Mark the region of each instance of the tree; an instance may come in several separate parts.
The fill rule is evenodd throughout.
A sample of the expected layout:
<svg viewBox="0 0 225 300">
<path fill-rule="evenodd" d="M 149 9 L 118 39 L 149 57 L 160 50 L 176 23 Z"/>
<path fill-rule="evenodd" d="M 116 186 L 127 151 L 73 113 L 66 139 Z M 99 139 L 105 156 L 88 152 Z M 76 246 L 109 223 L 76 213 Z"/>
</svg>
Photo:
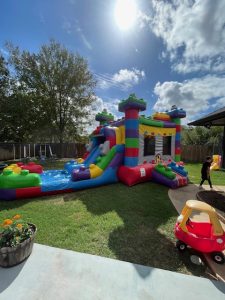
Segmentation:
<svg viewBox="0 0 225 300">
<path fill-rule="evenodd" d="M 4 125 L 1 129 L 4 129 L 4 134 L 1 139 L 7 142 L 16 142 L 23 143 L 21 142 L 31 141 L 32 137 L 32 133 L 34 129 L 38 127 L 38 121 L 36 115 L 36 111 L 29 96 L 29 95 L 24 94 L 17 91 L 8 96 L 5 100 L 4 105 L 2 109 L 2 121 Z"/>
<path fill-rule="evenodd" d="M 6 103 L 7 97 L 9 93 L 10 81 L 9 72 L 7 64 L 3 56 L 0 55 L 0 124 L 1 122 L 0 131 L 0 141 L 4 141 L 5 138 L 7 134 L 7 128 L 3 125 L 5 125 L 5 119 L 4 110 Z"/>
<path fill-rule="evenodd" d="M 8 49 L 10 53 L 10 61 L 15 71 L 17 84 L 22 92 L 30 99 L 33 110 L 36 114 L 36 118 L 40 126 L 46 126 L 52 129 L 53 132 L 56 132 L 60 143 L 63 143 L 67 132 L 71 132 L 71 128 L 73 128 L 73 134 L 79 134 L 88 122 L 90 113 L 88 109 L 95 99 L 93 91 L 96 83 L 91 72 L 89 71 L 87 61 L 78 54 L 71 53 L 64 47 L 52 39 L 48 45 L 43 45 L 38 53 L 31 53 L 28 51 L 20 51 L 18 47 L 8 44 Z"/>
<path fill-rule="evenodd" d="M 0 55 L 0 99 L 5 98 L 8 89 L 9 83 L 9 71 L 7 67 L 7 65 L 3 56 Z"/>
<path fill-rule="evenodd" d="M 209 145 L 214 153 L 214 147 L 221 148 L 222 143 L 223 131 L 223 127 L 219 126 L 214 126 L 209 129 L 206 128 L 202 126 L 198 126 L 194 127 L 184 127 L 182 131 L 182 141 L 181 141 L 183 145 Z"/>
</svg>

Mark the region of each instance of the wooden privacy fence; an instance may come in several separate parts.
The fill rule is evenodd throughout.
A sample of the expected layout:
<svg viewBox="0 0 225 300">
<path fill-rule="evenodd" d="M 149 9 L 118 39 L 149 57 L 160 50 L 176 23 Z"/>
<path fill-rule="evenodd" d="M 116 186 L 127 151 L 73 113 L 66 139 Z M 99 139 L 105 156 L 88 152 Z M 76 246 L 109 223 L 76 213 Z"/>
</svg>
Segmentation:
<svg viewBox="0 0 225 300">
<path fill-rule="evenodd" d="M 61 148 L 62 146 L 62 157 L 69 158 L 73 158 L 82 157 L 85 152 L 85 144 L 79 143 L 64 143 L 61 145 L 59 143 L 41 144 L 28 143 L 28 144 L 3 143 L 0 143 L 0 161 L 14 160 L 21 159 L 28 157 L 39 157 L 41 154 L 47 157 L 51 157 L 53 156 L 60 157 L 61 153 Z"/>
<path fill-rule="evenodd" d="M 61 146 L 59 143 L 41 144 L 32 144 L 34 143 L 26 144 L 0 143 L 0 161 L 5 161 L 9 160 L 22 159 L 28 157 L 40 157 L 40 150 L 44 156 L 49 157 L 53 156 L 60 157 L 61 150 Z M 186 162 L 203 162 L 206 156 L 216 154 L 222 155 L 220 151 L 215 146 L 213 150 L 212 147 L 203 145 L 182 145 L 181 150 L 181 159 Z M 73 158 L 82 157 L 85 152 L 85 145 L 81 143 L 62 143 L 62 153 L 64 158 Z"/>
<path fill-rule="evenodd" d="M 198 162 L 200 163 L 204 161 L 207 156 L 212 156 L 213 154 L 217 154 L 221 155 L 221 150 L 219 150 L 219 147 L 215 147 L 204 145 L 182 145 L 181 150 L 181 159 L 186 162 L 192 162 L 196 163 Z"/>
</svg>

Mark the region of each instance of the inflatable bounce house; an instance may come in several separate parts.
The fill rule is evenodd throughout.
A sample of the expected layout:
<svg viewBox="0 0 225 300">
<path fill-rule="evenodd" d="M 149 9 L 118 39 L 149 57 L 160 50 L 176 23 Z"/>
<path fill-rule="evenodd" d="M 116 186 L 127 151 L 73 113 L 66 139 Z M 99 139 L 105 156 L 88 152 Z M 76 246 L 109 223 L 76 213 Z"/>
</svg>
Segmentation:
<svg viewBox="0 0 225 300">
<path fill-rule="evenodd" d="M 64 170 L 53 170 L 43 171 L 42 167 L 33 163 L 26 165 L 20 164 L 8 166 L 0 176 L 0 200 L 7 200 L 53 194 L 71 192 L 82 189 L 113 183 L 120 181 L 129 186 L 142 182 L 153 181 L 174 188 L 187 185 L 187 173 L 180 159 L 181 155 L 180 144 L 181 121 L 186 115 L 185 111 L 174 106 L 170 110 L 163 113 L 156 113 L 150 117 L 138 114 L 146 109 L 146 103 L 143 99 L 139 99 L 132 93 L 127 100 L 122 100 L 119 104 L 119 111 L 124 113 L 125 117 L 119 120 L 115 121 L 113 115 L 108 114 L 106 110 L 96 115 L 96 119 L 100 123 L 90 136 L 90 141 L 83 159 L 79 159 L 68 162 L 65 165 Z"/>
</svg>

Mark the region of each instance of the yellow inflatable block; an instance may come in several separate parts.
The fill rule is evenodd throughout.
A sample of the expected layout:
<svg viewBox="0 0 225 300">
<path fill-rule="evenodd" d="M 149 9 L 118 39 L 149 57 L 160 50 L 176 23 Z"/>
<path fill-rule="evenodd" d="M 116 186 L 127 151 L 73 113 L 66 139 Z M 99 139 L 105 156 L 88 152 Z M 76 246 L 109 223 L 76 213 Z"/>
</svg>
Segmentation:
<svg viewBox="0 0 225 300">
<path fill-rule="evenodd" d="M 95 164 L 91 164 L 89 167 L 91 178 L 95 178 L 99 176 L 103 173 L 103 170 L 96 165 Z"/>
<path fill-rule="evenodd" d="M 84 161 L 84 159 L 80 158 L 78 158 L 77 161 L 79 163 L 83 163 Z"/>
<path fill-rule="evenodd" d="M 20 174 L 21 172 L 21 168 L 16 164 L 12 164 L 7 167 L 3 169 L 6 170 L 11 170 L 14 172 L 12 173 Z"/>
</svg>

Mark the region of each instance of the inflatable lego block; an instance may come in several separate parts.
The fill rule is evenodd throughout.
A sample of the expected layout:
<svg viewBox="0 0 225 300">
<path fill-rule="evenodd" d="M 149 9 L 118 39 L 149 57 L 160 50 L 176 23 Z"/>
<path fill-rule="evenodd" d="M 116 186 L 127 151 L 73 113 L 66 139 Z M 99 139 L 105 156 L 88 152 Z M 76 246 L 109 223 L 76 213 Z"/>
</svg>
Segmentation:
<svg viewBox="0 0 225 300">
<path fill-rule="evenodd" d="M 42 166 L 37 164 L 33 162 L 29 162 L 28 164 L 24 164 L 20 165 L 20 168 L 23 170 L 29 170 L 29 173 L 35 173 L 39 174 L 43 173 L 43 168 Z"/>
<path fill-rule="evenodd" d="M 188 174 L 189 173 L 185 170 L 183 165 L 179 165 L 175 163 L 177 162 L 172 162 L 166 166 L 170 167 L 174 172 L 181 174 L 183 176 L 187 176 Z"/>
<path fill-rule="evenodd" d="M 174 172 L 172 172 L 171 168 L 163 165 L 161 164 L 159 164 L 155 166 L 154 170 L 161 174 L 162 175 L 172 180 L 175 179 L 176 176 Z"/>
<path fill-rule="evenodd" d="M 28 170 L 22 170 L 20 174 L 16 174 L 11 170 L 4 170 L 2 174 L 0 176 L 0 189 L 13 189 L 20 188 L 31 187 L 40 186 L 41 182 L 41 178 L 40 178 L 39 174 L 30 174 Z"/>
<path fill-rule="evenodd" d="M 14 172 L 12 173 L 20 174 L 21 172 L 21 167 L 16 164 L 12 164 L 3 169 L 6 170 L 11 170 Z"/>
<path fill-rule="evenodd" d="M 154 167 L 152 164 L 146 164 L 148 163 L 140 165 L 134 167 L 120 166 L 118 170 L 117 175 L 120 181 L 129 186 L 132 186 L 139 183 L 149 181 L 151 178 L 152 171 Z"/>
</svg>

